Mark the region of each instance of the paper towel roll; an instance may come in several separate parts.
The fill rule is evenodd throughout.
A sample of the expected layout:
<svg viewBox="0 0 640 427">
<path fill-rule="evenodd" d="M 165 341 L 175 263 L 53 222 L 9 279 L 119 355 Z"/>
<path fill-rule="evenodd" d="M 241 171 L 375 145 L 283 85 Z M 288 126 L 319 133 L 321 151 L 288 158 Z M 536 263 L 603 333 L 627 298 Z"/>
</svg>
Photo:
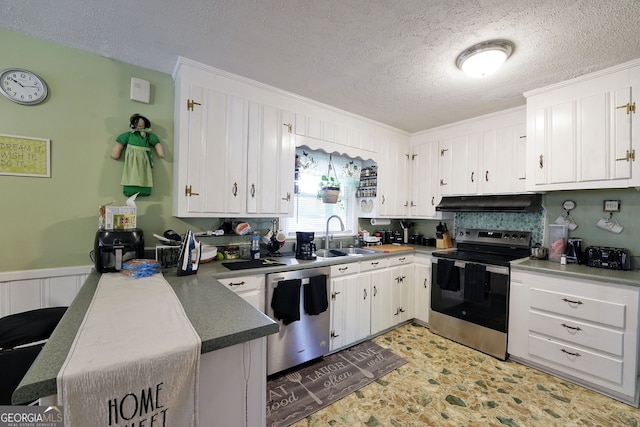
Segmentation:
<svg viewBox="0 0 640 427">
<path fill-rule="evenodd" d="M 384 225 L 388 225 L 391 223 L 390 219 L 384 219 L 376 218 L 372 218 L 370 221 L 371 225 L 376 226 Z"/>
</svg>

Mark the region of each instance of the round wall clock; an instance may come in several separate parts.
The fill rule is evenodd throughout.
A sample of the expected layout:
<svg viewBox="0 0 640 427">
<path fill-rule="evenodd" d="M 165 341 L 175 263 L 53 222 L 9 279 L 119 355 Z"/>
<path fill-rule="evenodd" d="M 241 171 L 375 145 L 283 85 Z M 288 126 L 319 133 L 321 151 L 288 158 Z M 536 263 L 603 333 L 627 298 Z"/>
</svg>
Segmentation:
<svg viewBox="0 0 640 427">
<path fill-rule="evenodd" d="M 47 98 L 48 90 L 46 82 L 34 73 L 27 70 L 16 68 L 4 69 L 0 74 L 0 92 L 10 100 L 22 105 L 34 105 L 42 102 Z"/>
</svg>

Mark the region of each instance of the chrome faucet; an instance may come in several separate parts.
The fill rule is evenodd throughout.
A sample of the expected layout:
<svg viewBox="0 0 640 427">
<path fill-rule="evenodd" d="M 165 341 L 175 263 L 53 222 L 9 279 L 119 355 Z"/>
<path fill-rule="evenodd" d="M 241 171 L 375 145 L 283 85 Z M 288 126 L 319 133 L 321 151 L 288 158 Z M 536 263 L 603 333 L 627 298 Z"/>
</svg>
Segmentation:
<svg viewBox="0 0 640 427">
<path fill-rule="evenodd" d="M 325 245 L 325 249 L 329 249 L 330 240 L 329 229 L 329 223 L 332 218 L 336 218 L 339 220 L 341 228 L 341 232 L 345 230 L 344 224 L 341 218 L 337 215 L 331 215 L 327 220 L 326 224 Z"/>
</svg>

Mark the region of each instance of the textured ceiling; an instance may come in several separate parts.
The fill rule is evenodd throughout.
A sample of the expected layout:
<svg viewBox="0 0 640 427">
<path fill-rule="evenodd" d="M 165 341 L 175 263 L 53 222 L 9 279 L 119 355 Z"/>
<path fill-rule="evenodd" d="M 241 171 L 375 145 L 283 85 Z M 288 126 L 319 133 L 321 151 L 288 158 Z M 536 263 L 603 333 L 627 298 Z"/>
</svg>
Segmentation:
<svg viewBox="0 0 640 427">
<path fill-rule="evenodd" d="M 319 101 L 409 132 L 419 131 L 482 114 L 524 104 L 523 92 L 601 69 L 640 57 L 640 4 L 638 0 L 256 0 L 60 0 L 56 1 L 2 0 L 0 4 L 0 26 L 32 36 L 170 74 L 179 55 Z M 515 44 L 514 54 L 495 75 L 472 80 L 455 67 L 455 59 L 458 53 L 473 44 L 493 38 L 509 39 Z"/>
</svg>

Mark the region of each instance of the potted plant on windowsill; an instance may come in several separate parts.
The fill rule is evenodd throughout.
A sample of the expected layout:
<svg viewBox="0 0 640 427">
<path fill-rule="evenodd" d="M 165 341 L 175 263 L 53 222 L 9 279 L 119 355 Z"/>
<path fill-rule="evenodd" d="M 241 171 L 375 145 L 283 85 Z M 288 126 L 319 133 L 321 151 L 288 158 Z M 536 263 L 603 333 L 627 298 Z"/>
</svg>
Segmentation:
<svg viewBox="0 0 640 427">
<path fill-rule="evenodd" d="M 320 183 L 319 182 L 320 189 L 318 193 L 318 198 L 322 199 L 323 203 L 330 203 L 334 204 L 338 201 L 340 190 L 340 184 L 338 180 L 335 172 L 335 168 L 332 162 L 331 155 L 329 158 L 328 170 L 326 175 L 322 175 Z M 332 175 L 333 170 L 333 177 Z"/>
</svg>

